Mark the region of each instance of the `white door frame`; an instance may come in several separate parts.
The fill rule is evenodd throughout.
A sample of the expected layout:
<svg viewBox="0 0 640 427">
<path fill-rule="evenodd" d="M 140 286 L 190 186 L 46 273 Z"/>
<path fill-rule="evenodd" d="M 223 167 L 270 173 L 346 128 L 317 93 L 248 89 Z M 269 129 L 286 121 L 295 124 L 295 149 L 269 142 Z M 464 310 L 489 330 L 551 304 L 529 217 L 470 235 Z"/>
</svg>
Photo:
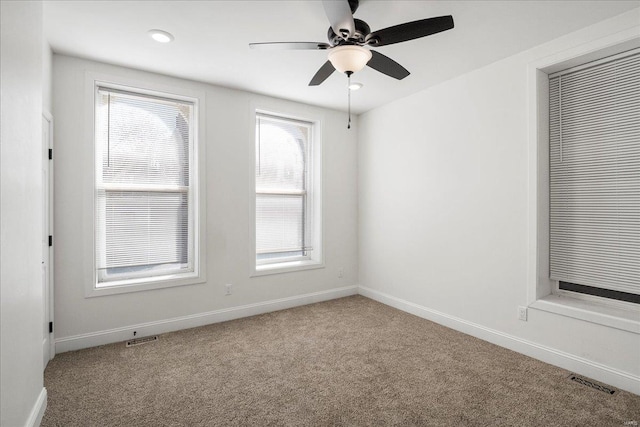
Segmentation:
<svg viewBox="0 0 640 427">
<path fill-rule="evenodd" d="M 54 317 L 53 264 L 53 246 L 48 246 L 48 236 L 53 236 L 53 162 L 49 157 L 50 150 L 53 150 L 53 117 L 50 112 L 43 110 L 42 114 L 43 136 L 42 147 L 43 199 L 43 237 L 46 241 L 45 247 L 43 251 L 43 264 L 46 263 L 43 267 L 43 366 L 45 369 L 47 364 L 55 355 L 55 346 L 54 333 L 49 333 L 49 323 L 53 321 Z"/>
</svg>

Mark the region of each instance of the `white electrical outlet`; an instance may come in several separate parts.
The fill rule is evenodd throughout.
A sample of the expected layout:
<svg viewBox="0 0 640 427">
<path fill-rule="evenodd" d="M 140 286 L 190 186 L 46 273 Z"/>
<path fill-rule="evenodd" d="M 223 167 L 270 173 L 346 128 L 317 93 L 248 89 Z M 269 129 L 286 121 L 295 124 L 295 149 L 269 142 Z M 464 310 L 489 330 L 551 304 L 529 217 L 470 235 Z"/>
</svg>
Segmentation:
<svg viewBox="0 0 640 427">
<path fill-rule="evenodd" d="M 527 321 L 527 307 L 523 306 L 519 306 L 518 309 L 518 319 L 523 321 Z"/>
<path fill-rule="evenodd" d="M 344 272 L 342 268 L 338 270 L 338 278 L 343 278 Z"/>
<path fill-rule="evenodd" d="M 225 284 L 225 295 L 231 295 L 232 293 L 232 289 L 233 285 L 231 284 Z"/>
</svg>

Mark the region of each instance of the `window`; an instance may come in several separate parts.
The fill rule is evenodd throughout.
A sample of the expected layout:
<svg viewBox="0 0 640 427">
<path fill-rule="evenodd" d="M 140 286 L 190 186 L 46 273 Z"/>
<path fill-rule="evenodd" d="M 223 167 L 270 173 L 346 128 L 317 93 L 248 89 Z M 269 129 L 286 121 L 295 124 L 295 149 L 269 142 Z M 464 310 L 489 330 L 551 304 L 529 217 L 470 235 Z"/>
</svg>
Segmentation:
<svg viewBox="0 0 640 427">
<path fill-rule="evenodd" d="M 97 84 L 95 98 L 95 241 L 96 289 L 178 279 L 198 276 L 197 200 L 195 186 L 197 180 L 195 156 L 195 118 L 196 100 L 177 99 L 160 94 L 149 94 L 130 89 L 124 90 Z"/>
<path fill-rule="evenodd" d="M 255 211 L 255 256 L 256 270 L 269 270 L 275 267 L 291 267 L 316 264 L 320 263 L 319 214 L 318 207 L 319 181 L 316 176 L 317 168 L 317 142 L 314 137 L 314 123 L 258 113 L 256 117 Z"/>
<path fill-rule="evenodd" d="M 558 281 L 560 290 L 635 303 L 640 302 L 640 53 L 638 49 L 549 75 L 549 93 L 550 245 L 550 278 Z"/>
</svg>

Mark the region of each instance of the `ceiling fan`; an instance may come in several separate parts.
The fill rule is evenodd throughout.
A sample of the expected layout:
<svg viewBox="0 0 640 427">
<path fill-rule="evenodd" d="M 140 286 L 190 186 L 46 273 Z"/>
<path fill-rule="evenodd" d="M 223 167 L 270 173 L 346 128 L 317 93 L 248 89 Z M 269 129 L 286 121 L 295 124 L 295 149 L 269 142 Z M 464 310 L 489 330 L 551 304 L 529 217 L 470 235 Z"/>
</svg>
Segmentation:
<svg viewBox="0 0 640 427">
<path fill-rule="evenodd" d="M 367 47 L 380 47 L 411 40 L 427 36 L 451 29 L 455 26 L 451 15 L 429 18 L 405 23 L 372 32 L 368 24 L 360 19 L 355 19 L 353 15 L 359 6 L 359 0 L 323 0 L 324 9 L 331 26 L 328 30 L 328 43 L 320 42 L 284 42 L 250 43 L 250 47 L 254 49 L 270 50 L 293 49 L 316 50 L 328 50 L 328 59 L 320 68 L 310 81 L 309 86 L 316 86 L 321 84 L 336 70 L 345 73 L 349 77 L 355 72 L 359 71 L 366 65 L 388 76 L 401 80 L 409 75 L 409 71 L 392 59 Z"/>
</svg>

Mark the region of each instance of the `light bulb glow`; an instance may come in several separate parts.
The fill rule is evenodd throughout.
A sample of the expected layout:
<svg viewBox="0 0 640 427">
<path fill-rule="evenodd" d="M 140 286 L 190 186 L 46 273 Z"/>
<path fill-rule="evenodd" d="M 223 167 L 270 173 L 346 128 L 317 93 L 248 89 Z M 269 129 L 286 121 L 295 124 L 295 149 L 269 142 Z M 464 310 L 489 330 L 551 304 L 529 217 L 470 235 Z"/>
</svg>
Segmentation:
<svg viewBox="0 0 640 427">
<path fill-rule="evenodd" d="M 338 46 L 331 49 L 328 54 L 328 58 L 336 70 L 343 73 L 348 72 L 354 73 L 361 70 L 367 63 L 371 59 L 372 55 L 371 51 L 363 47 L 355 45 L 347 45 L 343 46 Z"/>
<path fill-rule="evenodd" d="M 148 31 L 149 36 L 156 41 L 162 43 L 168 43 L 174 40 L 174 36 L 166 31 L 155 29 Z"/>
</svg>

